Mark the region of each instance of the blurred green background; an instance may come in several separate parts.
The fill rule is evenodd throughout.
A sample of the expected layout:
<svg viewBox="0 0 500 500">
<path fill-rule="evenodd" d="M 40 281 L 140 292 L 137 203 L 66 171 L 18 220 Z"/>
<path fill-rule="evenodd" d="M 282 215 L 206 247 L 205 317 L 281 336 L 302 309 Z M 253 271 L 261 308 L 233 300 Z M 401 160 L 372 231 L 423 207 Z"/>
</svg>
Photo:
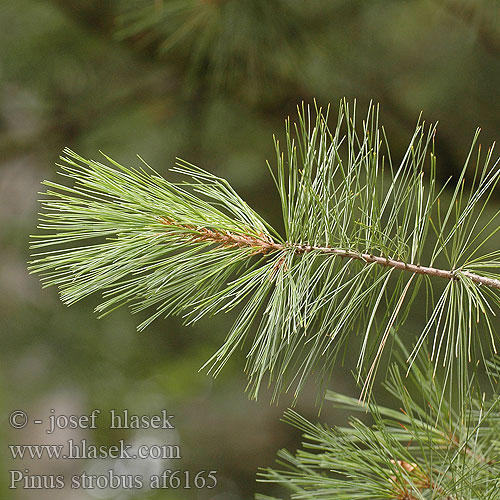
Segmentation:
<svg viewBox="0 0 500 500">
<path fill-rule="evenodd" d="M 301 101 L 336 105 L 342 97 L 357 98 L 361 113 L 371 99 L 379 103 L 395 161 L 405 148 L 421 110 L 427 122 L 440 120 L 436 145 L 440 180 L 446 179 L 461 167 L 476 126 L 482 127 L 481 143 L 488 145 L 500 135 L 500 3 L 496 0 L 370 0 L 136 0 L 1 0 L 0 5 L 0 305 L 1 315 L 0 358 L 2 422 L 2 466 L 0 499 L 160 498 L 237 500 L 252 497 L 255 491 L 272 493 L 271 487 L 254 483 L 257 467 L 273 464 L 277 448 L 297 448 L 301 437 L 278 420 L 290 399 L 271 407 L 265 393 L 257 404 L 245 397 L 244 353 L 237 354 L 216 381 L 197 370 L 223 340 L 232 318 L 218 316 L 186 329 L 177 318 L 159 321 L 140 335 L 134 329 L 141 319 L 123 309 L 99 321 L 92 312 L 98 297 L 68 309 L 59 302 L 55 289 L 42 290 L 37 279 L 26 272 L 29 234 L 35 233 L 38 193 L 42 179 L 54 179 L 58 155 L 65 145 L 84 156 L 98 159 L 100 149 L 121 163 L 138 165 L 137 153 L 165 176 L 176 155 L 227 178 L 252 206 L 279 226 L 279 208 L 266 164 L 274 155 L 272 134 L 282 137 L 283 121 Z M 181 443 L 183 462 L 167 464 L 170 468 L 218 470 L 219 486 L 215 489 L 146 491 L 73 490 L 49 491 L 8 490 L 9 469 L 29 468 L 32 473 L 69 475 L 101 465 L 58 461 L 12 462 L 6 444 L 63 442 L 71 437 L 108 445 L 121 438 L 131 442 Z M 94 409 L 127 408 L 135 414 L 155 413 L 164 408 L 175 415 L 176 435 L 144 431 L 63 431 L 49 439 L 38 428 L 13 431 L 8 426 L 8 413 L 19 408 L 40 419 L 50 413 L 85 414 Z M 308 418 L 344 424 L 345 416 L 324 407 L 319 418 L 313 386 L 300 397 L 297 409 Z M 350 358 L 329 386 L 338 392 L 357 393 L 350 374 Z M 163 464 L 139 464 L 150 472 Z"/>
</svg>

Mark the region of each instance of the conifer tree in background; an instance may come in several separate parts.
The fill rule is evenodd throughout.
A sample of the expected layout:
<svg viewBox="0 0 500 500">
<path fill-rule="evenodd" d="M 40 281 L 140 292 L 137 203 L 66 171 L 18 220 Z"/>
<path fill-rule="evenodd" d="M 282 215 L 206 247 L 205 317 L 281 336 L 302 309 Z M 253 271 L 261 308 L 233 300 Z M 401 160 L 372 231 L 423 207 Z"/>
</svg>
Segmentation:
<svg viewBox="0 0 500 500">
<path fill-rule="evenodd" d="M 378 124 L 378 107 L 371 106 L 360 123 L 355 105 L 341 101 L 335 121 L 324 111 L 301 106 L 295 123 L 288 119 L 283 144 L 276 140 L 276 160 L 270 168 L 282 206 L 283 229 L 273 228 L 235 192 L 228 182 L 180 159 L 173 170 L 178 182 L 167 180 L 146 164 L 139 168 L 124 167 L 105 156 L 103 161 L 88 160 L 67 149 L 61 158 L 61 173 L 69 182 L 62 184 L 48 181 L 40 234 L 33 238 L 34 255 L 30 270 L 40 274 L 45 285 L 60 287 L 62 301 L 69 305 L 95 292 L 101 292 L 104 300 L 96 309 L 101 315 L 128 304 L 134 312 L 150 310 L 150 317 L 138 326 L 140 330 L 159 317 L 180 313 L 188 324 L 216 313 L 236 311 L 234 323 L 222 345 L 205 366 L 216 375 L 234 351 L 246 346 L 250 396 L 256 398 L 264 384 L 272 385 L 274 399 L 291 390 L 297 398 L 308 376 L 317 377 L 321 402 L 338 357 L 346 349 L 359 351 L 356 373 L 360 386 L 360 401 L 327 391 L 325 400 L 353 411 L 368 411 L 373 421 L 370 425 L 351 417 L 350 427 L 333 429 L 311 424 L 290 409 L 285 419 L 305 432 L 304 449 L 294 456 L 282 451 L 280 470 L 263 471 L 259 479 L 286 484 L 295 498 L 489 500 L 500 498 L 498 360 L 495 356 L 500 290 L 499 211 L 493 212 L 489 203 L 500 178 L 500 163 L 493 158 L 493 149 L 482 151 L 476 135 L 459 177 L 450 181 L 450 190 L 436 184 L 435 129 L 419 122 L 402 159 L 392 160 L 385 132 Z M 385 386 L 399 402 L 393 409 L 377 405 L 370 394 L 382 355 L 396 353 Z M 424 297 L 425 310 L 414 310 L 417 298 Z"/>
</svg>

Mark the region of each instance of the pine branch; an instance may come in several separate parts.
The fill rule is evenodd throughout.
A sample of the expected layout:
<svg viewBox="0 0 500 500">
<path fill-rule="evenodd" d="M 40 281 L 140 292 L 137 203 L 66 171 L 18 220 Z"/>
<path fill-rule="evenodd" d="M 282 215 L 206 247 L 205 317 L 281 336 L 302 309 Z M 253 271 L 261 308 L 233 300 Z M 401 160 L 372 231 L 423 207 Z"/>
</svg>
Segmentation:
<svg viewBox="0 0 500 500">
<path fill-rule="evenodd" d="M 452 271 L 411 264 L 386 257 L 358 253 L 343 249 L 328 247 L 313 246 L 305 244 L 298 245 L 290 244 L 283 245 L 275 242 L 262 235 L 262 239 L 244 235 L 235 234 L 228 232 L 224 233 L 206 228 L 197 228 L 186 226 L 180 226 L 186 229 L 199 231 L 200 235 L 193 237 L 193 241 L 206 241 L 230 248 L 235 247 L 251 247 L 255 253 L 265 254 L 275 251 L 282 251 L 288 249 L 297 255 L 312 252 L 317 252 L 328 255 L 333 255 L 343 258 L 360 260 L 366 263 L 375 263 L 382 266 L 424 275 L 452 280 L 459 280 L 460 269 Z M 465 270 L 462 274 L 474 283 L 500 289 L 500 280 L 479 275 Z M 178 226 L 172 221 L 165 221 L 166 225 Z"/>
<path fill-rule="evenodd" d="M 333 428 L 313 424 L 290 409 L 285 414 L 285 421 L 304 432 L 303 448 L 294 455 L 284 450 L 279 453 L 278 468 L 261 470 L 259 481 L 281 484 L 290 490 L 292 499 L 315 500 L 330 498 L 341 500 L 383 500 L 460 500 L 465 499 L 492 500 L 497 498 L 500 484 L 500 447 L 497 437 L 499 430 L 498 408 L 500 397 L 496 394 L 487 402 L 470 388 L 467 392 L 466 405 L 461 409 L 454 408 L 450 400 L 443 397 L 444 385 L 432 375 L 433 367 L 427 358 L 414 369 L 410 378 L 404 378 L 397 365 L 392 366 L 386 387 L 396 399 L 392 408 L 374 404 L 360 406 L 357 400 L 338 393 L 328 392 L 327 400 L 351 413 L 368 411 L 372 424 L 367 424 L 351 415 L 348 427 Z M 270 499 L 257 494 L 257 500 Z"/>
<path fill-rule="evenodd" d="M 276 168 L 271 170 L 282 204 L 284 235 L 274 229 L 242 200 L 228 182 L 179 159 L 173 171 L 188 180 L 172 184 L 148 167 L 135 170 L 118 164 L 106 156 L 107 164 L 88 160 L 66 149 L 61 173 L 74 184 L 68 186 L 46 181 L 48 189 L 40 224 L 43 233 L 34 237 L 32 248 L 57 248 L 34 255 L 30 270 L 41 274 L 45 286 L 58 285 L 63 301 L 69 305 L 99 290 L 105 298 L 96 310 L 103 315 L 126 303 L 136 312 L 153 309 L 152 315 L 138 326 L 141 330 L 158 317 L 181 313 L 189 324 L 209 314 L 239 310 L 235 321 L 222 346 L 205 365 L 216 375 L 234 352 L 251 335 L 246 364 L 251 395 L 256 397 L 265 378 L 274 384 L 274 397 L 295 386 L 295 397 L 313 371 L 322 384 L 327 382 L 341 348 L 353 334 L 360 334 L 359 374 L 370 364 L 363 394 L 368 395 L 389 334 L 401 330 L 417 297 L 426 300 L 426 320 L 409 359 L 410 366 L 429 336 L 432 343 L 431 359 L 448 366 L 456 359 L 473 361 L 494 350 L 497 337 L 495 319 L 500 303 L 500 250 L 493 243 L 500 229 L 500 211 L 490 210 L 490 199 L 500 179 L 499 162 L 492 164 L 492 148 L 484 156 L 475 141 L 451 194 L 436 188 L 436 159 L 433 153 L 434 126 L 426 131 L 420 123 L 398 167 L 393 164 L 383 129 L 378 126 L 378 108 L 370 107 L 360 130 L 356 124 L 356 109 L 341 101 L 335 131 L 328 128 L 328 113 L 301 108 L 296 125 L 287 120 L 284 153 L 276 140 Z"/>
</svg>

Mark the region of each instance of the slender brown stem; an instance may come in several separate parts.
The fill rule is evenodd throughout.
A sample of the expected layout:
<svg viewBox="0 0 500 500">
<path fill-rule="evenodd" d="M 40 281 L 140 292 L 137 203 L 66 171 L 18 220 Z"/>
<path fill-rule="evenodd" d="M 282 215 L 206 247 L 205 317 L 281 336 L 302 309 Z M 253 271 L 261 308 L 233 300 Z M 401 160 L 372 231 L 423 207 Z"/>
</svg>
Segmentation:
<svg viewBox="0 0 500 500">
<path fill-rule="evenodd" d="M 314 246 L 302 245 L 295 245 L 296 253 L 304 253 L 314 251 L 318 251 L 325 254 L 332 254 L 343 257 L 360 260 L 370 263 L 376 263 L 383 266 L 407 271 L 419 274 L 444 278 L 452 280 L 458 280 L 460 275 L 465 276 L 476 283 L 494 288 L 500 289 L 500 280 L 492 278 L 481 276 L 471 272 L 457 270 L 453 271 L 418 265 L 419 264 L 410 264 L 390 258 L 363 253 L 357 253 L 352 251 L 336 248 Z"/>
<path fill-rule="evenodd" d="M 382 266 L 407 271 L 412 273 L 454 280 L 458 280 L 461 276 L 466 277 L 475 283 L 493 288 L 500 289 L 500 280 L 479 275 L 469 271 L 455 270 L 446 270 L 414 264 L 410 264 L 390 258 L 366 253 L 358 253 L 350 250 L 328 247 L 289 243 L 283 244 L 274 242 L 268 235 L 261 233 L 256 236 L 221 231 L 204 227 L 197 227 L 192 225 L 178 224 L 168 219 L 163 218 L 162 222 L 168 226 L 189 231 L 191 240 L 212 242 L 224 247 L 252 248 L 254 253 L 266 254 L 277 251 L 282 251 L 288 249 L 293 251 L 298 255 L 313 252 L 317 252 L 327 255 L 334 255 L 344 258 L 359 260 L 369 263 L 375 263 Z"/>
</svg>

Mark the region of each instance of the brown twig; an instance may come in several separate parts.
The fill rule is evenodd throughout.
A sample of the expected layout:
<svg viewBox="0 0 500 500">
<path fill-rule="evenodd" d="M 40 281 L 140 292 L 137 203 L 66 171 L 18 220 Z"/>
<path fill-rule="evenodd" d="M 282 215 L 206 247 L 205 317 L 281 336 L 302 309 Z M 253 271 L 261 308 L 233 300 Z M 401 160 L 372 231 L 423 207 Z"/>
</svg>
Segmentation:
<svg viewBox="0 0 500 500">
<path fill-rule="evenodd" d="M 483 285 L 500 290 L 500 280 L 475 274 L 469 271 L 455 270 L 446 270 L 414 264 L 410 264 L 390 258 L 366 253 L 359 253 L 349 250 L 337 248 L 288 243 L 284 244 L 274 242 L 268 235 L 261 233 L 257 236 L 236 233 L 227 231 L 223 232 L 219 230 L 180 224 L 165 218 L 161 218 L 163 223 L 181 230 L 185 230 L 189 232 L 192 241 L 206 241 L 226 247 L 252 248 L 255 254 L 266 254 L 287 249 L 294 251 L 297 255 L 316 252 L 328 255 L 334 255 L 344 258 L 363 261 L 367 263 L 374 263 L 386 267 L 407 271 L 412 273 L 442 278 L 452 280 L 459 280 L 461 276 L 469 279 L 476 284 Z"/>
<path fill-rule="evenodd" d="M 204 241 L 216 244 L 226 248 L 236 247 L 243 248 L 252 248 L 255 254 L 266 254 L 274 251 L 283 250 L 283 245 L 277 243 L 262 232 L 257 236 L 253 236 L 245 234 L 240 234 L 203 227 L 198 227 L 193 225 L 179 224 L 166 218 L 162 218 L 162 222 L 168 226 L 189 232 L 191 241 Z"/>
<path fill-rule="evenodd" d="M 413 480 L 416 488 L 417 488 L 421 491 L 429 489 L 433 490 L 444 496 L 446 493 L 441 487 L 432 482 L 432 478 L 415 463 L 409 463 L 405 461 L 390 459 L 391 463 L 398 466 L 406 472 Z M 396 500 L 417 500 L 417 498 L 408 491 L 406 485 L 400 483 L 395 475 L 391 475 L 389 478 L 396 490 L 395 493 Z M 457 500 L 455 496 L 451 495 L 445 496 L 445 500 Z"/>
<path fill-rule="evenodd" d="M 439 277 L 452 280 L 458 280 L 460 275 L 464 276 L 476 283 L 494 288 L 500 289 L 500 280 L 481 276 L 471 272 L 457 270 L 453 271 L 423 266 L 416 264 L 410 264 L 390 258 L 363 253 L 358 253 L 347 250 L 335 248 L 303 245 L 295 245 L 297 253 L 304 253 L 314 251 L 318 251 L 325 254 L 332 254 L 353 259 L 361 260 L 370 263 L 376 263 L 383 266 L 408 271 L 417 274 Z"/>
</svg>

